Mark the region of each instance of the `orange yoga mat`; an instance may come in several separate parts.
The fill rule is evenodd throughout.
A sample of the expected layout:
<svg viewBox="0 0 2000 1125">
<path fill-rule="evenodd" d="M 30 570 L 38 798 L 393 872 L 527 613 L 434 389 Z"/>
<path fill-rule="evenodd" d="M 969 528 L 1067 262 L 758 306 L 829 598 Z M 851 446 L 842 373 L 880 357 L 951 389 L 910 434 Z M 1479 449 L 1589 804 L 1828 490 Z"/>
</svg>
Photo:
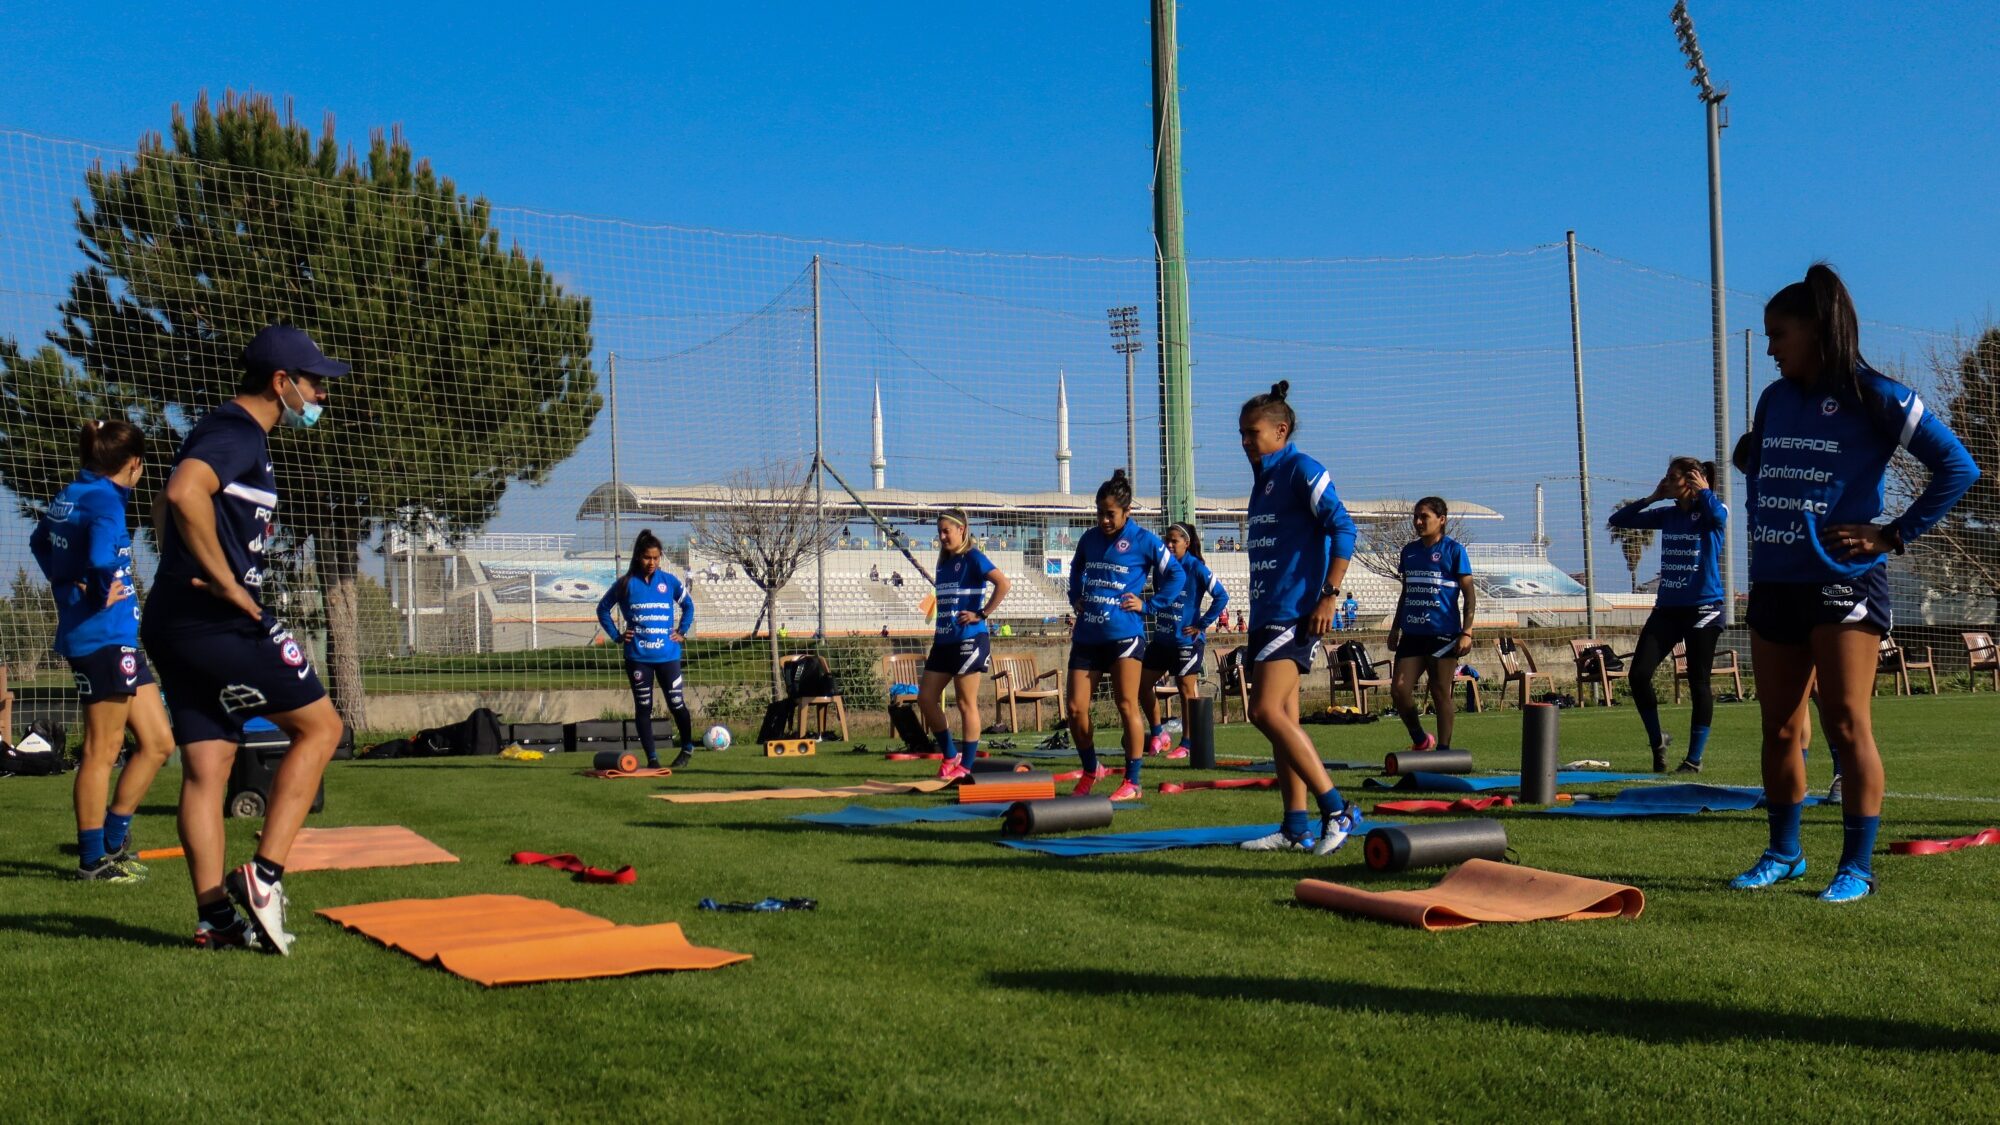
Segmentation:
<svg viewBox="0 0 2000 1125">
<path fill-rule="evenodd" d="M 629 770 L 612 769 L 604 770 L 595 769 L 580 771 L 582 776 L 601 779 L 660 778 L 672 776 L 672 770 L 664 767 L 652 767 Z"/>
<path fill-rule="evenodd" d="M 977 776 L 969 783 L 960 784 L 958 798 L 960 804 L 1026 801 L 1052 799 L 1055 795 L 1055 781 L 1050 774 L 991 774 Z"/>
<path fill-rule="evenodd" d="M 458 862 L 457 857 L 404 826 L 364 826 L 331 828 L 304 828 L 298 833 L 284 866 L 288 873 L 313 871 L 391 867 Z"/>
<path fill-rule="evenodd" d="M 1621 917 L 1638 918 L 1644 909 L 1644 894 L 1635 887 L 1475 858 L 1453 869 L 1429 890 L 1373 892 L 1312 879 L 1301 880 L 1294 889 L 1297 901 L 1337 911 L 1433 931 L 1462 928 L 1482 923 L 1509 923 L 1548 920 L 1579 921 Z"/>
<path fill-rule="evenodd" d="M 946 782 L 934 778 L 910 782 L 887 782 L 871 780 L 859 785 L 822 789 L 800 788 L 783 788 L 662 794 L 652 794 L 653 798 L 674 803 L 708 803 L 782 799 L 812 799 L 863 796 L 887 796 L 934 792 L 945 787 Z"/>
<path fill-rule="evenodd" d="M 150 861 L 185 857 L 184 848 L 179 846 L 140 850 L 135 856 L 142 861 Z"/>
<path fill-rule="evenodd" d="M 676 922 L 644 926 L 624 926 L 549 902 L 510 895 L 474 895 L 441 899 L 406 899 L 319 910 L 319 915 L 424 961 L 435 960 L 446 970 L 486 986 L 600 978 L 650 972 L 717 968 L 749 959 L 751 955 L 691 945 Z"/>
</svg>

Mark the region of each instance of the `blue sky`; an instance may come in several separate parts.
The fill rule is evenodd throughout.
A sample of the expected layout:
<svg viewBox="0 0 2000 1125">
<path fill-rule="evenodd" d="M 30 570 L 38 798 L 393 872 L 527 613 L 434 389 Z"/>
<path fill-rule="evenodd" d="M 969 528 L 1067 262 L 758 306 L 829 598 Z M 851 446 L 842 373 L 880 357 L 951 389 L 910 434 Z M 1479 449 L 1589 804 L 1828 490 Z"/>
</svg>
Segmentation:
<svg viewBox="0 0 2000 1125">
<path fill-rule="evenodd" d="M 1148 32 L 1143 2 L 1008 5 L 630 5 L 621 10 L 498 4 L 446 15 L 394 4 L 107 6 L 9 3 L 10 63 L 0 73 L 0 125 L 124 147 L 164 122 L 168 104 L 231 86 L 291 95 L 307 119 L 332 110 L 348 137 L 393 121 L 462 186 L 506 204 L 644 220 L 916 245 L 1128 255 L 1148 252 Z M 1285 257 L 1426 254 L 1502 249 L 1559 240 L 1565 228 L 1611 253 L 1681 274 L 1707 275 L 1702 122 L 1667 20 L 1668 4 L 1311 4 L 1196 1 L 1181 10 L 1189 249 L 1198 256 Z M 1843 268 L 1867 318 L 1944 328 L 1979 322 L 2000 310 L 2000 210 L 1990 203 L 2000 172 L 2000 96 L 1990 59 L 1990 8 L 1972 2 L 1764 4 L 1697 1 L 1694 12 L 1710 64 L 1732 90 L 1724 167 L 1732 287 L 1767 293 L 1822 255 Z"/>
</svg>

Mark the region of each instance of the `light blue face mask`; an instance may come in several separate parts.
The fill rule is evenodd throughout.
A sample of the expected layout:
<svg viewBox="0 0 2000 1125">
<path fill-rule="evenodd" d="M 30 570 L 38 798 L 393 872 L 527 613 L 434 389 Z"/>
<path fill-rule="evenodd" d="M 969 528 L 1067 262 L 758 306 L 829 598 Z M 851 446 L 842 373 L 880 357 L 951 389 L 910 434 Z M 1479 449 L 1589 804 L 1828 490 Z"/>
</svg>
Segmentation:
<svg viewBox="0 0 2000 1125">
<path fill-rule="evenodd" d="M 323 412 L 323 408 L 320 404 L 306 401 L 301 390 L 300 394 L 301 408 L 295 408 L 280 395 L 283 422 L 286 426 L 300 428 L 310 428 L 316 424 Z M 294 389 L 298 389 L 298 382 L 293 380 Z"/>
</svg>

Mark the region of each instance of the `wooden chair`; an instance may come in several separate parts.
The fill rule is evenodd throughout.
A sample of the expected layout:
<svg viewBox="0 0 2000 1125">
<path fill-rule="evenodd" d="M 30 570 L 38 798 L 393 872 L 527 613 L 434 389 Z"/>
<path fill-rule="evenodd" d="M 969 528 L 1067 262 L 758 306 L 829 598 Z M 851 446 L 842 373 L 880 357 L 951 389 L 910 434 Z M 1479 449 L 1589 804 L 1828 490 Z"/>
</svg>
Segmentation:
<svg viewBox="0 0 2000 1125">
<path fill-rule="evenodd" d="M 1966 648 L 1968 679 L 1968 690 L 1976 692 L 1977 673 L 1984 671 L 1991 673 L 1993 689 L 2000 692 L 2000 648 L 1996 648 L 1992 635 L 1986 632 L 1962 632 L 1961 636 Z"/>
<path fill-rule="evenodd" d="M 1215 650 L 1219 688 L 1219 721 L 1224 724 L 1228 723 L 1228 704 L 1232 696 L 1241 704 L 1244 722 L 1249 720 L 1247 646 L 1238 646 L 1226 653 L 1219 648 Z"/>
<path fill-rule="evenodd" d="M 815 737 L 826 728 L 827 711 L 830 707 L 837 717 L 841 741 L 847 741 L 849 736 L 842 696 L 837 692 L 823 696 L 801 696 L 796 698 L 795 719 L 795 737 L 806 737 L 808 708 L 817 709 L 813 729 Z M 831 672 L 823 657 L 816 653 L 802 653 L 783 657 L 780 662 L 781 680 L 788 680 L 784 673 L 792 664 L 808 661 L 816 662 L 822 671 L 831 679 Z"/>
<path fill-rule="evenodd" d="M 1884 635 L 1879 643 L 1877 677 L 1886 675 L 1892 677 L 1898 695 L 1912 695 L 1910 676 L 1911 671 L 1925 671 L 1929 674 L 1931 694 L 1936 695 L 1938 690 L 1933 652 L 1929 646 L 1923 647 L 1924 659 L 1919 661 L 1914 658 L 1914 650 L 1906 649 L 1890 636 Z"/>
<path fill-rule="evenodd" d="M 1061 676 L 1062 668 L 1040 673 L 1032 656 L 993 656 L 996 710 L 1001 703 L 1007 705 L 1009 726 L 1013 733 L 1022 733 L 1018 717 L 1018 705 L 1029 702 L 1034 708 L 1034 730 L 1042 730 L 1042 709 L 1045 704 L 1053 704 L 1059 720 L 1065 717 L 1063 693 L 1059 679 L 1056 687 L 1046 688 L 1040 686 L 1044 681 Z"/>
<path fill-rule="evenodd" d="M 1368 714 L 1367 693 L 1373 689 L 1389 689 L 1392 683 L 1391 677 L 1378 672 L 1370 677 L 1362 677 L 1359 662 L 1350 657 L 1346 660 L 1336 659 L 1337 645 L 1323 640 L 1322 645 L 1327 658 L 1330 701 L 1338 698 L 1343 691 L 1352 693 L 1355 710 Z"/>
<path fill-rule="evenodd" d="M 1542 681 L 1545 687 L 1553 684 L 1552 674 L 1540 670 L 1532 653 L 1525 644 L 1510 636 L 1504 636 L 1495 642 L 1496 653 L 1503 673 L 1500 689 L 1500 701 L 1504 708 L 1507 686 L 1518 682 L 1520 707 L 1525 708 L 1532 698 L 1536 680 Z"/>
<path fill-rule="evenodd" d="M 1578 685 L 1579 705 L 1586 703 L 1588 698 L 1587 689 L 1593 685 L 1597 688 L 1601 706 L 1611 706 L 1613 698 L 1613 685 L 1615 681 L 1629 679 L 1629 668 L 1613 669 L 1606 667 L 1604 661 L 1586 658 L 1586 654 L 1598 646 L 1610 647 L 1603 640 L 1594 638 L 1573 638 L 1570 642 Z M 1617 654 L 1623 660 L 1629 660 L 1632 654 Z"/>
<path fill-rule="evenodd" d="M 1740 699 L 1745 695 L 1738 653 L 1734 649 L 1717 650 L 1710 672 L 1710 676 L 1729 676 L 1733 679 L 1736 696 Z M 1684 642 L 1675 646 L 1672 651 L 1672 680 L 1673 702 L 1679 704 L 1681 697 L 1681 684 L 1689 678 L 1688 659 Z"/>
<path fill-rule="evenodd" d="M 9 745 L 13 745 L 13 709 L 15 697 L 8 687 L 7 670 L 5 664 L 0 664 L 0 740 L 4 740 Z"/>
</svg>

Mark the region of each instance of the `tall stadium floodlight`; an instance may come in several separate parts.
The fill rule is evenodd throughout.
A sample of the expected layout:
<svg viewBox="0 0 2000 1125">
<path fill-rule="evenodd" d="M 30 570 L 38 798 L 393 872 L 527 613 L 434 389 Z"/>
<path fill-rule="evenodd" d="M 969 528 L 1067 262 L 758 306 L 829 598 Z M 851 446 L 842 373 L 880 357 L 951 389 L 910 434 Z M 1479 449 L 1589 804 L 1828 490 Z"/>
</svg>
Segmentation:
<svg viewBox="0 0 2000 1125">
<path fill-rule="evenodd" d="M 1127 427 L 1126 460 L 1125 464 L 1127 475 L 1133 479 L 1136 487 L 1136 428 L 1134 374 L 1134 355 L 1143 347 L 1137 306 L 1121 306 L 1107 310 L 1110 331 L 1115 351 L 1124 357 Z"/>
<path fill-rule="evenodd" d="M 1720 130 L 1730 123 L 1723 103 L 1729 92 L 1714 85 L 1684 0 L 1677 0 L 1670 15 L 1693 84 L 1705 108 L 1708 164 L 1708 192 L 1712 288 L 1712 353 L 1715 405 L 1715 461 L 1718 467 L 1717 479 L 1710 484 L 1725 506 L 1731 500 L 1729 399 L 1720 162 Z M 1733 623 L 1738 585 L 1734 550 L 1724 552 L 1722 563 L 1724 590 L 1724 625 Z"/>
</svg>

